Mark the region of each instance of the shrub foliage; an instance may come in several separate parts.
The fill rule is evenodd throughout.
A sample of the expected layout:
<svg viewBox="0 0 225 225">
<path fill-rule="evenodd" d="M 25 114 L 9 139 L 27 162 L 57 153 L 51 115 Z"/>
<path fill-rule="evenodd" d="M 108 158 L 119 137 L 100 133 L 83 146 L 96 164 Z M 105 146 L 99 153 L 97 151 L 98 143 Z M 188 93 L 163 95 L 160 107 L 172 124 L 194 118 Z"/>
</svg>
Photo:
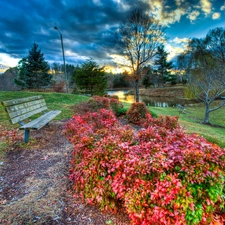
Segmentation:
<svg viewBox="0 0 225 225">
<path fill-rule="evenodd" d="M 97 112 L 74 116 L 67 124 L 64 131 L 66 136 L 74 145 L 74 149 L 71 164 L 70 178 L 74 184 L 74 190 L 78 191 L 82 197 L 87 203 L 94 204 L 98 204 L 102 210 L 110 210 L 115 212 L 118 210 L 118 206 L 122 204 L 128 214 L 132 224 L 140 224 L 144 225 L 159 224 L 171 225 L 196 224 L 209 224 L 212 218 L 213 212 L 219 207 L 224 205 L 224 198 L 223 193 L 225 178 L 225 150 L 215 145 L 208 142 L 202 137 L 194 135 L 187 135 L 179 125 L 176 117 L 165 117 L 153 118 L 147 113 L 145 120 L 142 120 L 143 129 L 136 133 L 128 126 L 121 126 L 115 116 L 111 111 L 105 109 L 101 109 Z"/>
<path fill-rule="evenodd" d="M 135 102 L 137 103 L 132 103 L 129 109 L 126 114 L 127 116 L 128 121 L 135 124 L 141 124 L 144 119 L 146 118 L 146 114 L 149 112 L 145 104 L 146 103 L 140 102 Z"/>
<path fill-rule="evenodd" d="M 75 114 L 84 114 L 90 112 L 95 112 L 99 110 L 100 109 L 105 109 L 110 110 L 117 116 L 127 113 L 123 111 L 123 105 L 118 99 L 113 96 L 112 97 L 106 96 L 108 97 L 93 96 L 93 97 L 88 100 L 90 101 L 80 103 L 80 104 L 75 106 L 74 109 Z"/>
</svg>

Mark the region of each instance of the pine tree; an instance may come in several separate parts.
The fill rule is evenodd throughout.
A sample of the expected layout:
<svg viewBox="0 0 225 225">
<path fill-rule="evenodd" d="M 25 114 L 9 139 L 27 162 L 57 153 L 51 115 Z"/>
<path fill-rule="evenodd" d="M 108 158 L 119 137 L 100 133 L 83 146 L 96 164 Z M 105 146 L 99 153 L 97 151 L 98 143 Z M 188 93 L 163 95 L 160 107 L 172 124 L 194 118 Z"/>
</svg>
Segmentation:
<svg viewBox="0 0 225 225">
<path fill-rule="evenodd" d="M 51 80 L 52 76 L 51 74 L 47 74 L 50 68 L 48 64 L 44 59 L 44 55 L 38 47 L 39 46 L 35 43 L 34 43 L 29 51 L 29 55 L 21 60 L 20 60 L 18 65 L 19 73 L 18 77 L 19 78 L 15 79 L 15 83 L 23 88 L 34 89 L 38 89 L 42 86 L 46 86 L 49 85 Z"/>
<path fill-rule="evenodd" d="M 86 93 L 93 95 L 101 95 L 105 94 L 105 90 L 107 86 L 107 77 L 103 67 L 100 68 L 97 64 L 97 63 L 91 60 L 88 60 L 84 63 L 83 63 L 81 67 L 77 67 L 74 72 L 73 77 L 74 80 L 77 86 Z"/>
<path fill-rule="evenodd" d="M 149 66 L 146 67 L 145 66 L 143 70 L 144 72 L 142 83 L 143 86 L 144 84 L 145 88 L 146 88 L 150 87 L 153 83 L 152 81 L 153 73 L 152 68 Z"/>
<path fill-rule="evenodd" d="M 168 62 L 167 59 L 167 57 L 168 53 L 164 50 L 164 46 L 163 45 L 160 47 L 158 47 L 156 58 L 155 62 L 153 63 L 158 67 L 157 69 L 158 73 L 160 76 L 161 84 L 162 84 L 168 81 L 172 81 L 172 76 L 169 70 L 173 68 L 173 66 L 172 62 Z"/>
</svg>

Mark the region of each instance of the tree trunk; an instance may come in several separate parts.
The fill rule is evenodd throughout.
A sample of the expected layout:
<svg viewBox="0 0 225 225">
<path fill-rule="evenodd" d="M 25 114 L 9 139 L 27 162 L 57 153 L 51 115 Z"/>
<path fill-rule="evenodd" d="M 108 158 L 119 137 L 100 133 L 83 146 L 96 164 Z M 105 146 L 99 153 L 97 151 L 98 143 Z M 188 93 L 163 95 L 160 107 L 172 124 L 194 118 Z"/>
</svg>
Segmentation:
<svg viewBox="0 0 225 225">
<path fill-rule="evenodd" d="M 135 80 L 135 94 L 136 102 L 139 102 L 139 80 L 137 80 L 139 79 Z"/>
<path fill-rule="evenodd" d="M 210 105 L 207 103 L 205 103 L 206 107 L 204 121 L 203 123 L 206 124 L 210 124 L 209 118 L 210 110 Z"/>
</svg>

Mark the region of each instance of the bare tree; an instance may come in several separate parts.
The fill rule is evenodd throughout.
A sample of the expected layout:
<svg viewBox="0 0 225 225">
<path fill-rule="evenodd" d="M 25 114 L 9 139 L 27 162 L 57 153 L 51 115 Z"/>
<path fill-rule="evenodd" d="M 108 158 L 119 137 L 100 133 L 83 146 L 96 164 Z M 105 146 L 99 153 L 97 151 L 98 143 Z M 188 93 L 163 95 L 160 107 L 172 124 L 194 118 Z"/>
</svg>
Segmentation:
<svg viewBox="0 0 225 225">
<path fill-rule="evenodd" d="M 147 63 L 154 57 L 157 51 L 157 48 L 163 44 L 164 36 L 164 28 L 150 15 L 140 10 L 135 10 L 131 12 L 126 23 L 121 24 L 119 30 L 116 35 L 119 46 L 123 52 L 123 54 L 127 60 L 126 66 L 128 66 L 131 72 L 129 74 L 134 82 L 135 86 L 136 102 L 139 102 L 139 83 L 141 79 L 142 74 L 142 70 Z"/>
<path fill-rule="evenodd" d="M 221 100 L 221 102 L 216 106 L 212 108 L 212 103 L 222 95 L 225 94 L 225 30 L 222 28 L 216 28 L 216 29 L 209 31 L 206 38 L 200 39 L 194 38 L 190 41 L 189 46 L 189 50 L 181 56 L 179 58 L 178 63 L 184 67 L 189 75 L 189 83 L 188 87 L 192 94 L 200 100 L 205 104 L 205 114 L 203 123 L 210 124 L 210 116 L 209 118 L 211 112 L 219 109 L 225 105 L 225 100 Z"/>
</svg>

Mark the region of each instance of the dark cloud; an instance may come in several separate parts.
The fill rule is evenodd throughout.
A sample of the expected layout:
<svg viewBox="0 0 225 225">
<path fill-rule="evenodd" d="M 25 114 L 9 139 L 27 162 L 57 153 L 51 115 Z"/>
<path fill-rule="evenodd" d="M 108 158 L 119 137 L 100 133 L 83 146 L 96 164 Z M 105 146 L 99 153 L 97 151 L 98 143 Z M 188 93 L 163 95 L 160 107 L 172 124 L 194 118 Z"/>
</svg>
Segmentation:
<svg viewBox="0 0 225 225">
<path fill-rule="evenodd" d="M 92 58 L 100 63 L 106 63 L 111 61 L 109 54 L 117 54 L 115 39 L 114 38 L 115 32 L 120 23 L 124 22 L 131 10 L 138 9 L 150 10 L 154 5 L 148 4 L 152 1 L 136 0 L 123 0 L 119 1 L 113 0 L 47 0 L 43 1 L 37 0 L 22 1 L 16 0 L 0 0 L 0 6 L 1 11 L 0 16 L 0 53 L 6 53 L 11 55 L 12 57 L 21 58 L 27 55 L 29 49 L 33 42 L 37 43 L 45 55 L 46 60 L 52 61 L 62 61 L 62 56 L 60 38 L 58 31 L 54 29 L 54 25 L 59 28 L 63 36 L 65 50 L 68 51 L 66 55 L 66 61 L 70 63 L 77 63 L 82 61 L 85 57 Z M 172 15 L 168 14 L 178 7 L 175 0 L 166 0 L 163 11 L 165 19 Z M 181 7 L 186 10 L 197 1 L 191 0 L 189 1 L 183 1 Z"/>
<path fill-rule="evenodd" d="M 2 0 L 0 4 L 0 8 L 4 9 L 0 15 L 0 51 L 6 53 L 19 57 L 23 57 L 28 54 L 28 50 L 34 41 L 37 43 L 45 55 L 46 59 L 52 61 L 60 59 L 61 55 L 61 48 L 59 34 L 54 28 L 54 25 L 58 27 L 63 36 L 65 50 L 76 53 L 78 57 L 66 55 L 67 60 L 71 62 L 80 61 L 79 57 L 91 57 L 98 60 L 110 60 L 107 54 L 111 52 L 115 52 L 115 44 L 114 35 L 117 27 L 127 16 L 132 7 L 147 7 L 142 1 L 130 1 L 126 0 L 124 4 L 131 5 L 131 8 L 125 9 L 118 4 L 118 2 L 111 0 L 98 1 L 86 0 L 81 1 L 75 0 L 49 0 L 45 1 L 33 0 L 28 1 L 8 0 Z"/>
</svg>

